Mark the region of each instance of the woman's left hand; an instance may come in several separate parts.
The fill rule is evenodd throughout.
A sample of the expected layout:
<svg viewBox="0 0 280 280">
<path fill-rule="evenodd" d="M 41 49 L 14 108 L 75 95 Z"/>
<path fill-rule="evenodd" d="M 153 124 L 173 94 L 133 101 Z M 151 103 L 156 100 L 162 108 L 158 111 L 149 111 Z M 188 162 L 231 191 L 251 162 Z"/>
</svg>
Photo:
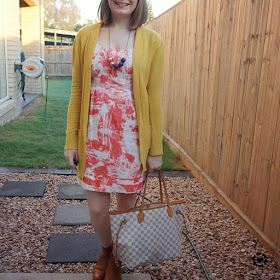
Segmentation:
<svg viewBox="0 0 280 280">
<path fill-rule="evenodd" d="M 147 171 L 150 172 L 154 171 L 155 170 L 160 170 L 162 165 L 162 155 L 158 155 L 160 156 L 148 156 L 147 161 Z"/>
</svg>

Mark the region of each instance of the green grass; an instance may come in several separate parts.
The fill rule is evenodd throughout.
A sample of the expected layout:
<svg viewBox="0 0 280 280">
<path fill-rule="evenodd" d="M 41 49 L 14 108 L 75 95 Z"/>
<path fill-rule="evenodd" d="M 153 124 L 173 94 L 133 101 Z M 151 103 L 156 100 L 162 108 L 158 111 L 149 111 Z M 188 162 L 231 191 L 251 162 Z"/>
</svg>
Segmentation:
<svg viewBox="0 0 280 280">
<path fill-rule="evenodd" d="M 1 166 L 33 168 L 37 167 L 54 168 L 69 168 L 64 159 L 64 147 L 66 124 L 67 108 L 70 95 L 71 79 L 53 79 L 49 81 L 48 98 L 46 120 L 45 119 L 45 98 L 41 96 L 40 105 L 34 113 L 18 120 L 13 121 L 1 127 L 0 126 Z"/>
<path fill-rule="evenodd" d="M 1 152 L 0 159 L 1 161 L 0 166 L 5 167 L 43 168 L 69 168 L 64 158 L 64 148 L 66 124 L 67 111 L 71 87 L 71 79 L 49 79 L 47 110 L 45 119 L 45 97 L 41 96 L 37 102 L 29 107 L 26 112 L 31 111 L 27 114 L 25 113 L 21 117 L 1 127 L 0 128 L 0 142 Z M 173 153 L 164 142 L 163 170 L 179 170 L 183 169 L 178 157 L 179 156 Z"/>
<path fill-rule="evenodd" d="M 180 160 L 179 155 L 173 152 L 168 146 L 164 140 L 163 141 L 163 161 L 162 170 L 185 170 L 185 168 L 182 164 Z"/>
</svg>

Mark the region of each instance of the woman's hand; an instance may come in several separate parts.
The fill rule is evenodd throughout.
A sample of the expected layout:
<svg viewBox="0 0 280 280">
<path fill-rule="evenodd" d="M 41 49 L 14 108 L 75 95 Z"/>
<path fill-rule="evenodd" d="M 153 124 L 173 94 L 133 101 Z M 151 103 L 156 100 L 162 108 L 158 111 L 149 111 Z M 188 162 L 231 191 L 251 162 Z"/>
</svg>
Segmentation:
<svg viewBox="0 0 280 280">
<path fill-rule="evenodd" d="M 78 161 L 77 150 L 75 149 L 68 149 L 64 150 L 64 155 L 67 162 L 71 167 L 76 168 L 76 164 L 75 166 L 74 161 L 75 158 L 78 163 Z"/>
<path fill-rule="evenodd" d="M 147 171 L 150 172 L 154 171 L 155 170 L 160 170 L 162 165 L 162 155 L 158 155 L 160 156 L 148 156 L 147 161 Z"/>
</svg>

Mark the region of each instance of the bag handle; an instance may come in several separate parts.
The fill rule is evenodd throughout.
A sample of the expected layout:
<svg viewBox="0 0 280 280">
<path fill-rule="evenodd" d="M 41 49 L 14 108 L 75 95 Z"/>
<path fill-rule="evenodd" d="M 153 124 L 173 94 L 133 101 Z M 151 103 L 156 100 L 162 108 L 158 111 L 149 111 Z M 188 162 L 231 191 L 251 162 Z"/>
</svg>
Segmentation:
<svg viewBox="0 0 280 280">
<path fill-rule="evenodd" d="M 164 179 L 162 169 L 158 170 L 158 176 L 159 180 L 160 192 L 161 202 L 163 202 L 163 195 L 162 186 L 163 184 L 166 199 L 167 205 L 167 210 L 169 217 L 173 217 L 173 211 L 170 205 L 169 195 L 168 194 L 166 184 Z M 142 199 L 141 204 L 140 210 L 137 217 L 140 224 L 141 223 L 144 221 L 144 210 L 143 212 L 144 206 L 144 201 L 146 193 L 147 188 L 148 174 L 148 172 L 144 184 L 144 191 Z"/>
<path fill-rule="evenodd" d="M 163 202 L 163 195 L 162 188 L 162 184 L 161 180 L 159 180 L 160 190 L 160 200 L 162 204 Z M 147 172 L 149 171 L 145 172 L 145 176 L 143 181 L 143 185 L 144 187 L 147 182 L 145 181 L 147 181 L 149 172 Z M 138 194 L 137 200 L 135 201 L 134 208 L 136 208 L 139 200 L 140 195 Z"/>
<path fill-rule="evenodd" d="M 158 173 L 159 180 L 160 190 L 160 195 L 161 203 L 163 203 L 163 197 L 162 184 L 163 179 L 164 181 L 163 174 L 162 170 L 159 170 Z"/>
<path fill-rule="evenodd" d="M 117 232 L 116 238 L 116 242 L 115 251 L 114 257 L 116 265 L 119 266 L 120 263 L 118 257 L 118 241 L 120 232 L 123 225 L 127 223 L 127 220 L 126 219 L 122 220 L 122 221 Z"/>
</svg>

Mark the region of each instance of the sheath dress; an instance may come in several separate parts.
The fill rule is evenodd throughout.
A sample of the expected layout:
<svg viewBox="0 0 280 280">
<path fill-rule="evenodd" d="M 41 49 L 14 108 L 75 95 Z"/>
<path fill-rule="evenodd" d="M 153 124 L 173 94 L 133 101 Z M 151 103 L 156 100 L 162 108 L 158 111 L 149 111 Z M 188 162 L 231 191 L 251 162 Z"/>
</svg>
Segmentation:
<svg viewBox="0 0 280 280">
<path fill-rule="evenodd" d="M 142 189 L 144 176 L 142 170 L 140 159 L 138 129 L 133 93 L 132 63 L 133 59 L 133 48 L 126 50 L 106 48 L 102 46 L 97 42 L 92 58 L 91 70 L 92 74 L 92 79 L 90 97 L 90 104 L 86 148 L 86 166 L 83 179 L 78 179 L 78 183 L 86 190 L 101 192 L 134 193 Z M 117 69 L 111 66 L 107 58 L 112 57 L 114 63 L 119 63 L 124 56 L 126 60 L 123 66 Z"/>
</svg>

